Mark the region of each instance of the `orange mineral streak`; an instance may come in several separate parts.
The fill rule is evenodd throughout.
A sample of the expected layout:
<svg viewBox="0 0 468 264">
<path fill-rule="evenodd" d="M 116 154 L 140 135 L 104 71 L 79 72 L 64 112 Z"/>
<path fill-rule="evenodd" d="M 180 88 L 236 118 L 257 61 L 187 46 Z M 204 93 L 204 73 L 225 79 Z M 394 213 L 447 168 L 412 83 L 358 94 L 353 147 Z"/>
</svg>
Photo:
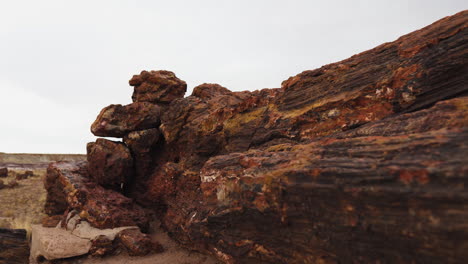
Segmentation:
<svg viewBox="0 0 468 264">
<path fill-rule="evenodd" d="M 406 184 L 410 184 L 416 181 L 417 183 L 422 184 L 426 184 L 429 182 L 429 178 L 427 170 L 423 169 L 419 169 L 417 170 L 402 170 L 399 175 L 399 177 L 400 181 Z"/>
</svg>

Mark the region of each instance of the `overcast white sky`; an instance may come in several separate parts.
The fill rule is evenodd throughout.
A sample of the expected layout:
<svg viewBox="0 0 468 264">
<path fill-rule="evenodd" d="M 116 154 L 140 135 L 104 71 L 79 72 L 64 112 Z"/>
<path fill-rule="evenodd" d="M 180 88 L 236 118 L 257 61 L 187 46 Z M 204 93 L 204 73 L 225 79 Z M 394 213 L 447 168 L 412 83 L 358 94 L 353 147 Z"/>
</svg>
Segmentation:
<svg viewBox="0 0 468 264">
<path fill-rule="evenodd" d="M 131 102 L 132 88 L 127 84 L 130 77 L 144 69 L 149 70 L 167 69 L 173 71 L 189 84 L 188 96 L 194 86 L 206 82 L 218 83 L 232 90 L 250 90 L 279 87 L 282 81 L 295 74 L 346 58 L 425 26 L 443 17 L 467 9 L 467 0 L 372 0 L 366 1 L 334 0 L 247 0 L 161 1 L 139 0 L 125 1 L 83 0 L 79 1 L 51 0 L 0 0 L 0 152 L 61 153 L 85 153 L 85 143 L 95 140 L 88 128 L 102 108 L 113 103 L 127 104 Z"/>
</svg>

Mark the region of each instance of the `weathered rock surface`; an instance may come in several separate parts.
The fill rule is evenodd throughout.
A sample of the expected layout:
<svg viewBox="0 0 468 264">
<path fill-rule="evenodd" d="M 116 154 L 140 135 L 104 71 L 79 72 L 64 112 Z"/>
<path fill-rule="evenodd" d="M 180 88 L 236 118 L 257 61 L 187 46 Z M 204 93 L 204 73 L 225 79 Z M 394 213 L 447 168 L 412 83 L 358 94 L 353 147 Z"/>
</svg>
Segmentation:
<svg viewBox="0 0 468 264">
<path fill-rule="evenodd" d="M 34 176 L 34 172 L 29 170 L 28 170 L 23 173 L 18 173 L 15 175 L 15 179 L 18 180 L 23 180 Z"/>
<path fill-rule="evenodd" d="M 467 161 L 467 99 L 468 87 L 462 83 L 467 74 L 466 58 L 468 47 L 466 40 L 467 12 L 462 12 L 399 39 L 340 62 L 302 73 L 283 82 L 282 88 L 248 92 L 231 92 L 216 85 L 204 85 L 194 90 L 193 96 L 173 101 L 161 117 L 161 130 L 166 141 L 150 163 L 157 165 L 146 181 L 136 182 L 140 189 L 148 189 L 144 195 L 136 195 L 141 203 L 156 210 L 165 226 L 180 242 L 198 250 L 211 252 L 227 263 L 333 263 L 351 260 L 358 262 L 459 262 L 466 258 L 465 250 L 468 233 L 463 224 L 465 218 Z"/>
<path fill-rule="evenodd" d="M 41 263 L 43 259 L 50 260 L 60 259 L 83 255 L 88 253 L 91 247 L 91 240 L 80 238 L 71 234 L 66 230 L 59 228 L 48 228 L 37 225 L 32 225 L 32 235 L 30 259 L 30 263 Z"/>
<path fill-rule="evenodd" d="M 29 254 L 29 246 L 26 234 L 26 230 L 22 229 L 8 229 L 0 228 L 0 264 L 23 264 L 28 262 Z"/>
<path fill-rule="evenodd" d="M 121 190 L 122 188 L 133 175 L 133 159 L 129 150 L 126 145 L 120 142 L 112 141 L 100 138 L 93 142 L 88 143 L 87 148 L 88 171 L 91 178 L 96 182 L 104 187 L 116 190 Z"/>
<path fill-rule="evenodd" d="M 342 61 L 304 72 L 283 82 L 281 88 L 256 91 L 232 92 L 218 84 L 203 84 L 195 88 L 192 96 L 182 99 L 186 84 L 167 71 L 143 72 L 129 80 L 134 89 L 133 101 L 161 104 L 164 109 L 159 130 L 130 132 L 124 139 L 135 160 L 134 177 L 126 194 L 148 209 L 152 209 L 172 236 L 187 247 L 214 255 L 225 263 L 428 263 L 432 262 L 461 263 L 468 257 L 468 229 L 465 224 L 468 214 L 468 89 L 466 85 L 468 46 L 467 37 L 468 10 L 441 20 L 427 27 Z M 128 197 L 110 198 L 115 192 L 107 190 L 87 179 L 85 166 L 59 163 L 50 167 L 49 178 L 57 177 L 61 186 L 50 186 L 51 194 L 62 187 L 69 205 L 96 227 L 119 226 L 125 217 L 141 227 L 141 215 Z M 103 158 L 93 165 L 96 170 L 107 166 Z M 55 203 L 62 198 L 51 198 L 51 204 Z M 122 199 L 129 202 L 120 206 Z"/>
<path fill-rule="evenodd" d="M 126 135 L 123 140 L 126 145 L 127 145 L 134 155 L 140 155 L 149 153 L 154 147 L 158 141 L 160 137 L 160 133 L 158 128 L 136 131 L 131 132 Z"/>
<path fill-rule="evenodd" d="M 97 118 L 91 126 L 91 131 L 95 136 L 114 137 L 122 137 L 132 131 L 153 128 L 159 126 L 161 113 L 160 107 L 154 104 L 145 102 L 137 102 L 123 106 L 118 104 L 105 107 L 100 113 Z"/>
<path fill-rule="evenodd" d="M 142 208 L 134 203 L 132 199 L 125 196 L 118 192 L 104 188 L 93 181 L 88 176 L 87 162 L 74 163 L 70 162 L 50 163 L 46 177 L 46 188 L 48 192 L 45 208 L 46 213 L 53 212 L 53 215 L 62 214 L 68 209 L 73 209 L 77 211 L 81 218 L 86 220 L 94 227 L 103 229 L 130 226 L 138 226 L 144 230 L 148 228 L 148 218 Z M 61 206 L 59 211 L 57 205 Z"/>
<path fill-rule="evenodd" d="M 51 216 L 47 216 L 43 217 L 42 222 L 41 220 L 41 225 L 44 227 L 57 227 L 62 220 L 63 220 L 64 216 L 62 215 L 53 215 Z"/>
<path fill-rule="evenodd" d="M 111 241 L 113 241 L 117 235 L 121 232 L 125 230 L 139 230 L 138 226 L 128 226 L 112 228 L 107 228 L 105 229 L 92 227 L 87 221 L 83 221 L 78 214 L 73 214 L 76 212 L 71 212 L 68 217 L 66 225 L 66 229 L 70 231 L 74 235 L 78 237 L 87 239 L 91 240 L 95 239 L 99 237 L 104 237 Z"/>
<path fill-rule="evenodd" d="M 2 178 L 8 177 L 8 168 L 0 168 L 0 177 L 4 177 Z"/>
<path fill-rule="evenodd" d="M 153 243 L 148 235 L 142 233 L 137 229 L 127 229 L 118 233 L 117 238 L 116 236 L 116 241 L 124 247 L 127 251 L 130 256 L 143 256 L 148 254 L 154 250 L 159 250 L 162 252 L 160 245 Z"/>
<path fill-rule="evenodd" d="M 132 96 L 133 102 L 148 102 L 160 104 L 167 104 L 178 98 L 182 98 L 186 92 L 187 84 L 183 81 L 177 78 L 173 72 L 167 71 L 143 71 L 138 75 L 134 75 L 129 82 L 130 86 L 134 86 L 134 92 Z"/>
</svg>

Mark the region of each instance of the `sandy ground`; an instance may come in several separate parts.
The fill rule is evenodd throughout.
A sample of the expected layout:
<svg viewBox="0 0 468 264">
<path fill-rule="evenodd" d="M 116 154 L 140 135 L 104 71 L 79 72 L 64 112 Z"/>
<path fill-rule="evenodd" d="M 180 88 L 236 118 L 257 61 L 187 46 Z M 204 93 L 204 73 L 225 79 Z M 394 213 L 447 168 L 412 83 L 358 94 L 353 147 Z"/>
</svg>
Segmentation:
<svg viewBox="0 0 468 264">
<path fill-rule="evenodd" d="M 32 223 L 39 223 L 44 215 L 43 209 L 46 193 L 43 187 L 43 180 L 45 169 L 36 169 L 34 171 L 37 176 L 24 180 L 18 181 L 19 185 L 12 189 L 4 189 L 0 190 L 0 227 L 13 228 L 23 228 L 29 230 Z M 159 227 L 159 223 L 152 223 L 152 239 L 162 244 L 165 250 L 163 253 L 152 254 L 144 257 L 133 257 L 129 256 L 125 253 L 115 256 L 111 256 L 103 258 L 79 257 L 52 263 L 77 264 L 179 264 L 221 264 L 215 258 L 182 248 L 173 240 Z M 6 183 L 14 179 L 13 174 L 7 178 L 0 178 Z M 15 168 L 16 171 L 21 172 L 27 169 L 33 168 L 24 168 L 19 169 Z"/>
<path fill-rule="evenodd" d="M 142 257 L 135 257 L 129 256 L 125 253 L 121 253 L 120 255 L 102 258 L 82 257 L 59 262 L 62 264 L 221 264 L 221 262 L 217 261 L 214 257 L 201 254 L 197 252 L 191 251 L 181 247 L 167 235 L 167 233 L 161 230 L 158 223 L 154 223 L 152 226 L 153 232 L 152 239 L 162 244 L 165 250 L 163 253 L 157 253 Z"/>
<path fill-rule="evenodd" d="M 46 197 L 46 192 L 43 186 L 43 180 L 45 169 L 34 169 L 35 176 L 32 177 L 25 180 L 18 180 L 18 186 L 11 188 L 0 189 L 0 227 L 8 228 L 25 229 L 29 231 L 31 223 L 39 223 L 45 214 L 43 209 Z M 15 179 L 14 175 L 11 175 L 6 178 L 0 178 L 6 184 L 10 181 Z M 22 172 L 26 169 L 24 168 L 16 170 L 18 172 Z"/>
</svg>

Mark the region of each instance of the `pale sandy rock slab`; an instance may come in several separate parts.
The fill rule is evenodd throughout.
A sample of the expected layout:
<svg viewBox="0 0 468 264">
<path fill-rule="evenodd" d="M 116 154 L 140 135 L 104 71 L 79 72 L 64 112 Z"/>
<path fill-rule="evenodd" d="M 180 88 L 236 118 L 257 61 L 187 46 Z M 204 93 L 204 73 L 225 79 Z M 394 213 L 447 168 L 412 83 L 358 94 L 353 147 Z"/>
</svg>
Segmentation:
<svg viewBox="0 0 468 264">
<path fill-rule="evenodd" d="M 40 225 L 32 225 L 32 237 L 31 246 L 30 263 L 38 263 L 38 260 L 43 259 L 52 260 L 66 258 L 83 255 L 88 253 L 91 246 L 91 242 L 89 239 L 85 239 L 78 237 L 63 229 L 57 228 L 47 228 Z"/>
</svg>

